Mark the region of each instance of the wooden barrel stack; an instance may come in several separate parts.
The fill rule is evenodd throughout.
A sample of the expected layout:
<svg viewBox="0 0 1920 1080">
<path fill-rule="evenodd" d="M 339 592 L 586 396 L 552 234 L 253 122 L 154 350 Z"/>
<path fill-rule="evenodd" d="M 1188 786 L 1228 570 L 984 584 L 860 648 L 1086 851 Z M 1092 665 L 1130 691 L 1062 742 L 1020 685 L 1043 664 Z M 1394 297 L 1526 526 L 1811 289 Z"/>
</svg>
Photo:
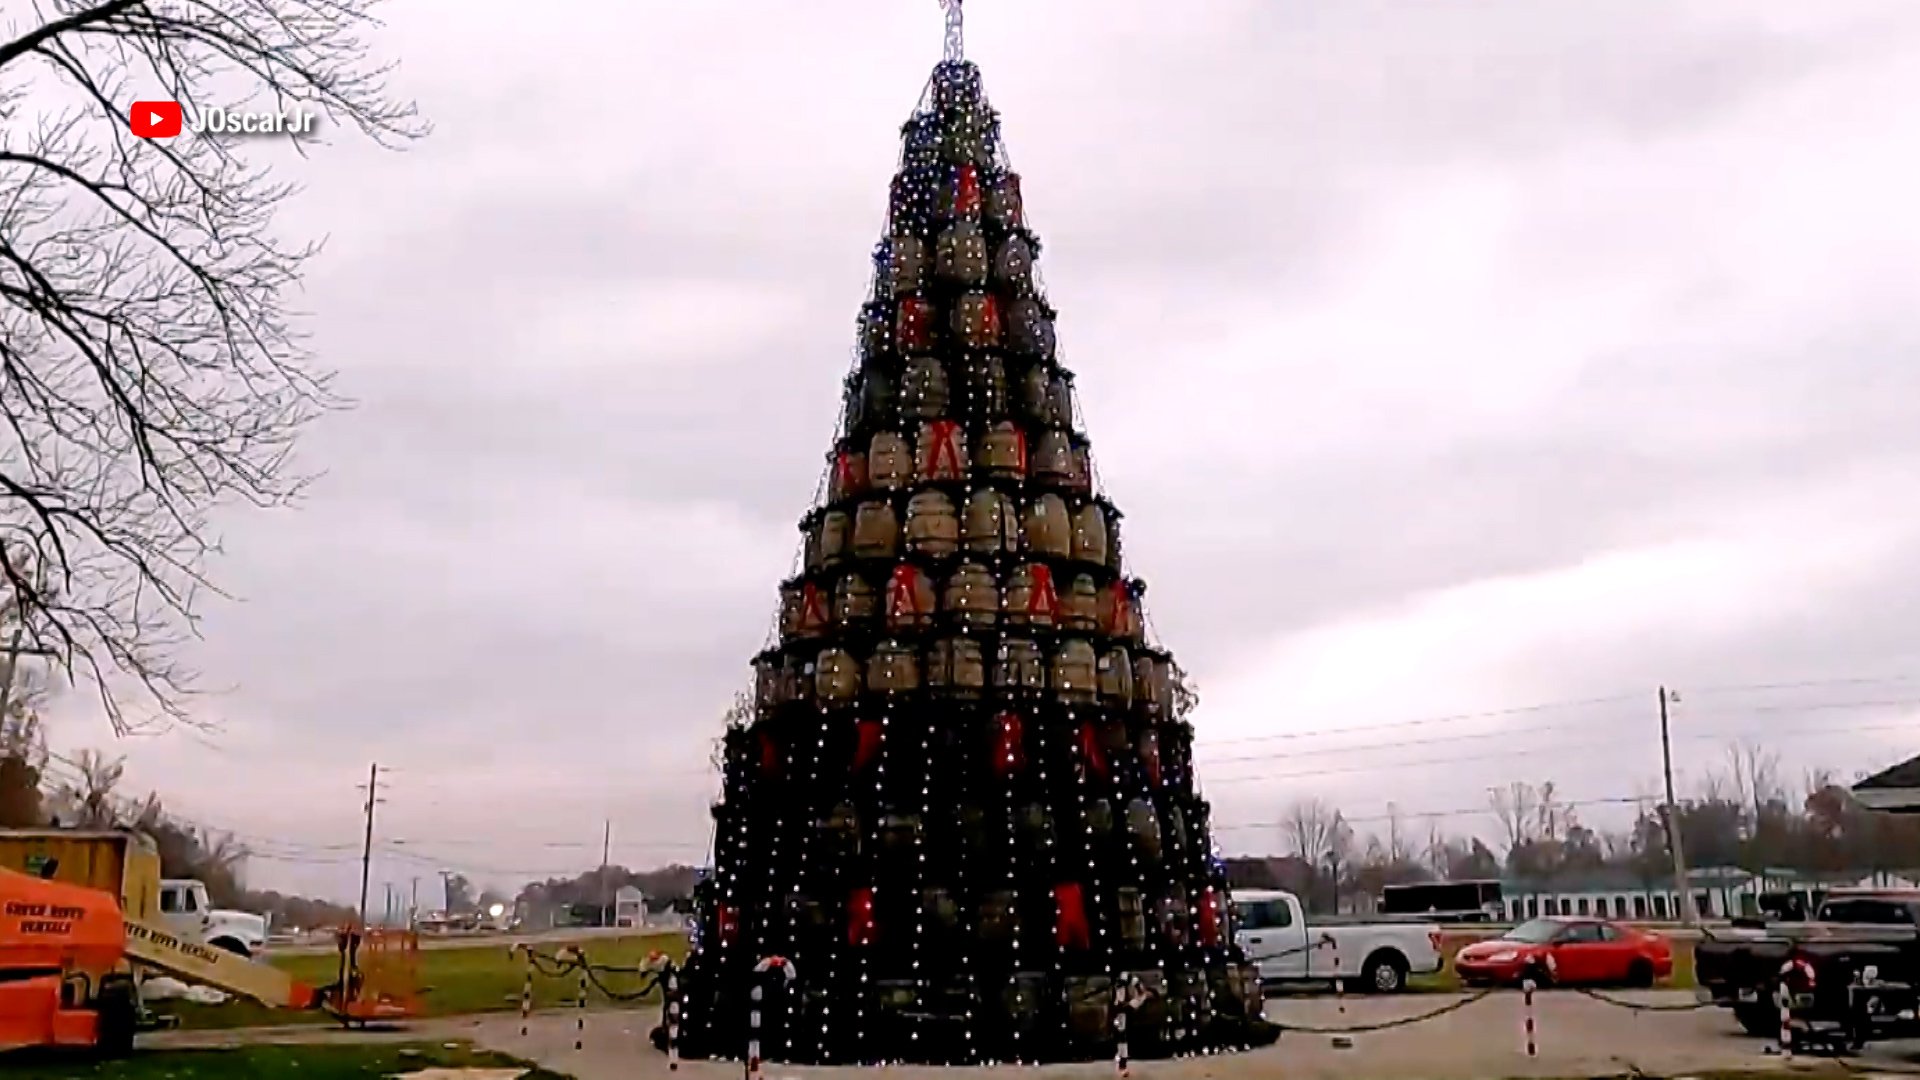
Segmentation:
<svg viewBox="0 0 1920 1080">
<path fill-rule="evenodd" d="M 765 989 L 762 1044 L 768 1059 L 808 1063 L 1080 1060 L 1111 1054 L 1114 989 L 1130 978 L 1155 995 L 1132 1013 L 1127 1036 L 1133 1055 L 1212 1051 L 1245 1043 L 1259 1013 L 1259 991 L 1231 940 L 1223 872 L 1211 851 L 1208 805 L 1193 787 L 1192 738 L 1171 656 L 1147 636 L 1143 585 L 1124 565 L 1120 510 L 1101 494 L 1038 269 L 1040 250 L 975 65 L 955 58 L 938 65 L 923 103 L 906 125 L 885 238 L 879 243 L 821 503 L 801 518 L 802 571 L 780 586 L 779 638 L 755 659 L 755 718 L 726 734 L 723 794 L 715 804 L 714 873 L 702 889 L 680 1033 L 687 1056 L 736 1056 L 744 1044 L 753 966 L 766 955 L 790 957 L 798 979 Z"/>
</svg>

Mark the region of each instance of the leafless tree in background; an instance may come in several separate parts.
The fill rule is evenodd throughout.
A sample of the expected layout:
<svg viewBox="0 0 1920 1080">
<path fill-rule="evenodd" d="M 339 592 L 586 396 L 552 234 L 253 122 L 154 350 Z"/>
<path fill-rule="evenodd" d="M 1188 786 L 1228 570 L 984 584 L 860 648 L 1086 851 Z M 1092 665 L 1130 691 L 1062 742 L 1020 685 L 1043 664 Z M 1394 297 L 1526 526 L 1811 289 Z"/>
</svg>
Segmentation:
<svg viewBox="0 0 1920 1080">
<path fill-rule="evenodd" d="M 1330 850 L 1338 812 L 1320 798 L 1294 801 L 1289 807 L 1282 822 L 1282 826 L 1289 853 L 1316 867 L 1324 863 Z"/>
<path fill-rule="evenodd" d="M 118 792 L 125 773 L 125 758 L 109 758 L 96 750 L 82 750 L 73 763 L 74 775 L 56 785 L 51 798 L 64 826 L 85 829 L 109 829 L 125 824 L 132 815 Z"/>
<path fill-rule="evenodd" d="M 126 691 L 165 717 L 191 722 L 184 705 L 196 682 L 177 654 L 197 625 L 196 600 L 211 588 L 203 570 L 215 548 L 208 515 L 225 504 L 282 505 L 296 496 L 308 477 L 290 459 L 297 432 L 316 414 L 338 404 L 294 324 L 289 299 L 315 246 L 285 245 L 272 229 L 276 210 L 293 189 L 239 154 L 232 136 L 187 134 L 166 141 L 135 138 L 128 127 L 128 105 L 141 98 L 178 100 L 191 117 L 223 110 L 310 110 L 325 123 L 395 146 L 426 132 L 411 104 L 388 96 L 385 68 L 371 61 L 363 35 L 375 26 L 370 0 L 42 0 L 14 6 L 10 40 L 0 41 L 0 489 L 0 587 L 24 631 L 23 646 L 95 685 L 115 730 L 127 731 Z"/>
<path fill-rule="evenodd" d="M 1514 781 L 1505 788 L 1495 788 L 1489 790 L 1489 805 L 1501 828 L 1508 852 L 1539 838 L 1538 828 L 1540 800 L 1532 785 L 1524 782 Z"/>
<path fill-rule="evenodd" d="M 1282 821 L 1283 834 L 1291 853 L 1307 865 L 1316 883 L 1323 878 L 1331 883 L 1332 906 L 1337 908 L 1343 868 L 1349 866 L 1355 839 L 1354 832 L 1342 813 L 1321 799 L 1297 800 L 1290 805 Z"/>
</svg>

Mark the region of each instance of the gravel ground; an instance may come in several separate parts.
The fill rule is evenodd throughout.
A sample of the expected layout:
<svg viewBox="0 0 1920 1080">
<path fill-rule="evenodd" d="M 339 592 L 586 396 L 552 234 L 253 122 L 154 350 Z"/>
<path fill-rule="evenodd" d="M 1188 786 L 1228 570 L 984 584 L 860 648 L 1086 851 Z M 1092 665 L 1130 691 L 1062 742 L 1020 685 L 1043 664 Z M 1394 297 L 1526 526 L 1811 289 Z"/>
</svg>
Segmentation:
<svg viewBox="0 0 1920 1080">
<path fill-rule="evenodd" d="M 1275 1046 L 1245 1054 L 1180 1061 L 1134 1063 L 1138 1077 L 1172 1080 L 1492 1080 L 1496 1078 L 1621 1076 L 1690 1077 L 1713 1074 L 1839 1071 L 1836 1063 L 1802 1056 L 1790 1064 L 1766 1052 L 1766 1041 L 1743 1037 L 1723 1010 L 1637 1011 L 1567 991 L 1537 995 L 1537 1056 L 1525 1054 L 1520 996 L 1503 992 L 1429 1020 L 1351 1035 L 1351 1047 L 1338 1047 L 1330 1035 L 1289 1030 Z M 522 1038 L 517 1015 L 454 1019 L 411 1024 L 405 1033 L 358 1038 L 466 1039 L 584 1080 L 667 1080 L 666 1062 L 646 1041 L 657 1011 L 590 1011 L 585 1014 L 584 1050 L 574 1051 L 577 1014 L 557 1011 L 536 1014 L 530 1033 Z M 1379 998 L 1277 998 L 1268 1003 L 1269 1016 L 1285 1025 L 1336 1028 L 1391 1023 L 1465 1000 L 1457 995 L 1424 994 Z M 952 1070 L 900 1067 L 875 1070 L 791 1068 L 775 1064 L 766 1067 L 767 1080 L 885 1075 L 886 1080 L 932 1080 L 956 1075 Z M 315 1039 L 315 1031 L 186 1033 L 152 1038 L 151 1045 Z M 1111 1078 L 1111 1062 L 1017 1070 L 990 1070 L 1014 1078 Z M 1617 1000 L 1677 1010 L 1693 1001 L 1690 994 L 1666 991 L 1609 994 Z M 694 1080 L 722 1080 L 740 1075 L 738 1063 L 685 1064 L 678 1075 Z"/>
<path fill-rule="evenodd" d="M 1731 1078 L 1797 1075 L 1840 1077 L 1849 1071 L 1830 1059 L 1800 1055 L 1789 1062 L 1769 1052 L 1768 1041 L 1745 1037 L 1722 1009 L 1689 1009 L 1691 993 L 1671 991 L 1613 992 L 1605 997 L 1643 1007 L 1640 1011 L 1563 990 L 1536 995 L 1536 1056 L 1526 1056 L 1521 1001 L 1510 991 L 1463 1005 L 1464 995 L 1428 994 L 1375 998 L 1282 997 L 1268 1000 L 1268 1017 L 1290 1028 L 1275 1046 L 1249 1053 L 1180 1061 L 1135 1061 L 1132 1072 L 1147 1080 L 1506 1080 L 1584 1077 Z M 518 1016 L 505 1014 L 427 1020 L 384 1031 L 343 1031 L 336 1028 L 293 1027 L 154 1033 L 141 1038 L 143 1049 L 279 1044 L 466 1040 L 583 1080 L 729 1080 L 742 1074 L 739 1063 L 687 1062 L 673 1075 L 646 1038 L 658 1018 L 657 1010 L 590 1009 L 583 1013 L 554 1009 L 535 1014 L 528 1036 L 521 1036 Z M 935 1080 L 994 1075 L 1010 1080 L 1093 1080 L 1114 1076 L 1109 1062 L 1030 1069 L 954 1070 L 902 1066 L 876 1070 L 766 1067 L 766 1080 Z M 1879 1043 L 1851 1064 L 1854 1080 L 1920 1076 L 1920 1039 Z M 1352 1033 L 1337 1046 L 1333 1035 L 1298 1029 L 1349 1028 L 1393 1024 L 1380 1031 Z M 1403 1023 L 1451 1005 L 1460 1006 L 1444 1015 Z M 576 1027 L 584 1019 L 583 1049 L 575 1052 Z"/>
</svg>

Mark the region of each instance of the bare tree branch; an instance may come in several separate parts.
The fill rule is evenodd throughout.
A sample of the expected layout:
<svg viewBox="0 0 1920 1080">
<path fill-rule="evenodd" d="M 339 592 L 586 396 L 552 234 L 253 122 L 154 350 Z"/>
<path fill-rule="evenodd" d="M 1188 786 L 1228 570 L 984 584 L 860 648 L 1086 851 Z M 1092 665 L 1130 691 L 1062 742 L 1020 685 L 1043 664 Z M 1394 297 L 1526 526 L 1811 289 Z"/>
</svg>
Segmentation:
<svg viewBox="0 0 1920 1080">
<path fill-rule="evenodd" d="M 313 361 L 289 302 L 316 245 L 284 242 L 275 228 L 275 211 L 295 190 L 249 156 L 235 137 L 208 133 L 163 140 L 132 138 L 124 110 L 137 98 L 172 97 L 192 116 L 218 109 L 304 109 L 393 147 L 426 133 L 412 104 L 391 96 L 365 42 L 376 0 L 41 0 L 31 24 L 0 45 L 0 489 L 0 596 L 23 632 L 19 653 L 52 657 L 69 675 L 93 682 L 117 731 L 136 726 L 124 709 L 130 695 L 167 719 L 195 723 L 186 705 L 198 682 L 179 655 L 197 631 L 198 600 L 214 589 L 205 571 L 217 548 L 210 517 L 226 505 L 282 506 L 295 500 L 311 477 L 293 461 L 296 436 L 315 415 L 343 404 Z"/>
</svg>

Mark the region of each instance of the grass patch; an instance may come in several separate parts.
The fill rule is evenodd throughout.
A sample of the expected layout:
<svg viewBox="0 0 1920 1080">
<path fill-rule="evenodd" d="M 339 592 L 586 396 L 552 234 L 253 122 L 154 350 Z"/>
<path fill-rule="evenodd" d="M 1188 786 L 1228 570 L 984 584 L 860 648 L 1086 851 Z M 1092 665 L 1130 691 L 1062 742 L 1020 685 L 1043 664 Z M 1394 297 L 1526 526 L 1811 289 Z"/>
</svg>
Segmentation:
<svg viewBox="0 0 1920 1080">
<path fill-rule="evenodd" d="M 517 1010 L 525 968 L 524 958 L 510 956 L 506 944 L 430 949 L 420 952 L 421 1016 L 430 1017 Z M 250 1001 L 236 999 L 215 1007 L 182 1002 L 157 1003 L 154 1010 L 178 1016 L 183 1029 L 214 1029 L 306 1023 L 329 1023 L 332 1019 L 318 1011 L 295 1012 L 271 1009 Z M 683 934 L 671 932 L 629 936 L 588 938 L 577 943 L 596 966 L 637 967 L 656 948 L 681 961 L 688 945 Z M 332 953 L 269 958 L 271 963 L 310 985 L 323 985 L 338 978 L 338 956 Z M 533 983 L 536 1010 L 574 1004 L 578 986 L 576 975 L 554 980 L 536 975 Z M 641 984 L 638 975 L 611 974 L 600 977 L 608 989 L 625 995 Z M 588 1005 L 605 1005 L 611 1000 L 596 989 L 589 988 Z M 550 956 L 565 942 L 540 942 L 534 948 Z M 657 990 L 643 1000 L 659 1001 Z"/>
<path fill-rule="evenodd" d="M 1446 962 L 1441 971 L 1432 975 L 1410 977 L 1409 989 L 1420 992 L 1459 992 L 1463 986 L 1453 968 L 1453 957 L 1465 946 L 1490 937 L 1492 933 L 1477 934 L 1448 934 L 1443 940 L 1441 950 Z M 1659 984 L 1660 988 L 1690 990 L 1696 987 L 1693 962 L 1694 941 L 1690 939 L 1669 939 L 1673 957 L 1673 971 L 1671 977 Z"/>
<path fill-rule="evenodd" d="M 558 1074 L 533 1068 L 514 1058 L 461 1044 L 426 1044 L 267 1046 L 235 1049 L 139 1052 L 129 1058 L 107 1062 L 66 1060 L 55 1057 L 35 1057 L 30 1075 L 40 1080 L 251 1080 L 263 1077 L 298 1076 L 306 1080 L 324 1080 L 401 1075 L 431 1067 L 460 1068 L 525 1068 L 525 1080 L 565 1080 Z M 0 1056 L 0 1068 L 14 1063 Z"/>
</svg>

